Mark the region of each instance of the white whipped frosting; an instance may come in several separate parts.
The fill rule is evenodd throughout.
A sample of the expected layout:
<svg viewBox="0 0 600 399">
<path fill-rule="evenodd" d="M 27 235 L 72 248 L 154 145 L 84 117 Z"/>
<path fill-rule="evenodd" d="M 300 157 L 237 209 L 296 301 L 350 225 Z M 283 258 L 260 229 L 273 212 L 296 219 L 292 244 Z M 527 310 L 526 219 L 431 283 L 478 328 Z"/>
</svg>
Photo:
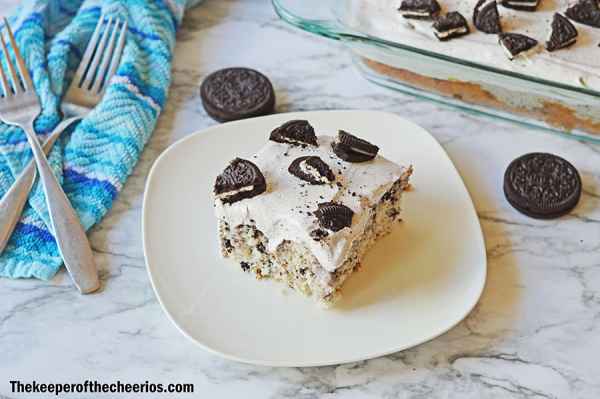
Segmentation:
<svg viewBox="0 0 600 399">
<path fill-rule="evenodd" d="M 403 18 L 397 10 L 402 0 L 351 0 L 347 5 L 352 9 L 344 19 L 347 24 L 373 36 L 465 60 L 488 65 L 501 69 L 516 72 L 551 81 L 600 91 L 600 29 L 584 25 L 571 21 L 578 31 L 577 42 L 570 47 L 550 53 L 546 51 L 544 45 L 551 31 L 551 23 L 555 12 L 563 13 L 573 1 L 565 0 L 541 0 L 536 12 L 530 12 L 514 10 L 498 5 L 503 31 L 525 34 L 538 40 L 539 44 L 536 50 L 525 55 L 519 55 L 512 61 L 507 58 L 498 42 L 498 35 L 481 33 L 472 25 L 472 13 L 477 0 L 438 0 L 443 12 L 459 11 L 468 22 L 471 31 L 468 35 L 445 42 L 440 42 L 434 35 L 431 21 L 422 21 Z"/>
<path fill-rule="evenodd" d="M 406 169 L 378 155 L 373 161 L 358 163 L 349 163 L 338 158 L 333 152 L 331 146 L 333 138 L 329 136 L 318 136 L 319 147 L 309 146 L 305 148 L 269 141 L 256 155 L 248 159 L 259 167 L 267 182 L 267 190 L 263 194 L 228 205 L 217 199 L 215 203 L 216 216 L 228 222 L 232 228 L 241 224 L 254 224 L 268 239 L 268 250 L 273 252 L 282 241 L 287 240 L 304 244 L 309 248 L 323 267 L 330 272 L 335 271 L 344 261 L 350 245 L 355 237 L 362 234 L 369 217 L 368 208 L 378 202 L 383 194 L 399 179 Z M 320 228 L 315 212 L 319 203 L 331 201 L 343 204 L 354 210 L 352 226 L 336 232 L 329 231 L 328 237 L 316 242 L 309 234 L 314 230 Z M 319 156 L 332 170 L 336 178 L 332 184 L 312 185 L 289 173 L 288 167 L 297 158 L 304 156 Z"/>
</svg>

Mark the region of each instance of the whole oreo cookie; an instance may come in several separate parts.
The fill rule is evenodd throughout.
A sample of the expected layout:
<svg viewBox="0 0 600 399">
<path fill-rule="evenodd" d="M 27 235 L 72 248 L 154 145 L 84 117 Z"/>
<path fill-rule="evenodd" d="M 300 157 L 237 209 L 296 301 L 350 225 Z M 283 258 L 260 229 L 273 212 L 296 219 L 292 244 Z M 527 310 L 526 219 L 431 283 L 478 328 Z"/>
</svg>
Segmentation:
<svg viewBox="0 0 600 399">
<path fill-rule="evenodd" d="M 336 232 L 346 227 L 351 227 L 354 212 L 345 205 L 332 202 L 318 204 L 318 209 L 314 213 L 318 220 L 321 227 L 332 231 Z"/>
<path fill-rule="evenodd" d="M 332 145 L 333 150 L 336 155 L 344 161 L 356 163 L 368 161 L 374 159 L 380 148 L 364 140 L 359 138 L 344 131 L 340 130 L 338 133 L 338 138 Z"/>
<path fill-rule="evenodd" d="M 307 120 L 290 120 L 272 131 L 269 139 L 276 142 L 304 146 L 309 145 L 316 146 L 318 145 L 316 136 L 313 128 Z"/>
<path fill-rule="evenodd" d="M 252 162 L 236 157 L 216 179 L 214 190 L 215 195 L 225 204 L 231 204 L 249 198 L 256 196 L 266 191 L 266 181 L 260 169 Z"/>
<path fill-rule="evenodd" d="M 316 185 L 327 184 L 334 181 L 335 177 L 329 166 L 320 158 L 316 156 L 304 156 L 296 159 L 291 163 L 288 169 L 289 173 L 311 184 Z"/>
<path fill-rule="evenodd" d="M 509 203 L 520 212 L 531 217 L 544 219 L 557 218 L 571 211 L 577 204 L 580 198 L 582 186 L 580 177 L 578 172 L 572 164 L 560 157 L 546 153 L 530 153 L 515 159 L 508 167 L 504 176 L 504 193 Z"/>
<path fill-rule="evenodd" d="M 267 114 L 273 111 L 275 104 L 275 96 L 272 84 L 266 76 L 253 69 L 239 68 L 228 68 L 216 71 L 205 78 L 200 89 L 201 97 L 204 108 L 210 116 L 218 121 L 223 122 L 253 117 Z"/>
</svg>

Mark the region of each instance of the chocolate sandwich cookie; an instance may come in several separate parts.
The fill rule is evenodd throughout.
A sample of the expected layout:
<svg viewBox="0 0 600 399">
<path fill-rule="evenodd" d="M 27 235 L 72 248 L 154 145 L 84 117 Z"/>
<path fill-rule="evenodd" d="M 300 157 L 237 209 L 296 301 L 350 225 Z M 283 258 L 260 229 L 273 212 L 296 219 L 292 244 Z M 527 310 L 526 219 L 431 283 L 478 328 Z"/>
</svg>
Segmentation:
<svg viewBox="0 0 600 399">
<path fill-rule="evenodd" d="M 272 84 L 267 77 L 255 70 L 247 68 L 226 68 L 212 73 L 204 79 L 200 90 L 202 103 L 207 113 L 217 121 L 223 122 L 253 117 L 272 113 L 275 105 L 275 96 Z"/>
<path fill-rule="evenodd" d="M 403 0 L 398 10 L 404 18 L 424 20 L 431 20 L 436 18 L 439 14 L 441 9 L 439 3 L 435 0 Z"/>
<path fill-rule="evenodd" d="M 515 159 L 508 167 L 504 176 L 504 193 L 509 203 L 520 212 L 531 217 L 546 219 L 559 217 L 571 211 L 577 204 L 580 198 L 582 188 L 580 175 L 572 164 L 558 156 L 546 153 L 530 153 Z"/>
<path fill-rule="evenodd" d="M 225 204 L 230 204 L 259 195 L 266 191 L 266 181 L 260 169 L 253 162 L 236 157 L 216 179 L 214 190 L 215 195 Z"/>
<path fill-rule="evenodd" d="M 335 180 L 334 174 L 328 165 L 320 158 L 316 156 L 304 156 L 296 159 L 291 163 L 288 169 L 289 173 L 296 177 L 313 185 L 319 185 L 331 183 Z"/>
<path fill-rule="evenodd" d="M 337 139 L 332 143 L 332 147 L 335 154 L 344 161 L 356 163 L 369 161 L 375 158 L 379 150 L 377 146 L 372 144 L 365 140 L 359 138 L 344 131 L 339 130 Z"/>
<path fill-rule="evenodd" d="M 469 33 L 469 29 L 468 24 L 463 15 L 456 11 L 453 11 L 437 19 L 433 25 L 434 33 L 438 40 L 445 41 L 465 35 Z"/>
<path fill-rule="evenodd" d="M 522 34 L 512 33 L 501 33 L 499 36 L 499 43 L 504 50 L 510 60 L 515 59 L 513 58 L 522 53 L 526 52 L 536 47 L 538 43 L 537 40 Z"/>
<path fill-rule="evenodd" d="M 546 43 L 546 49 L 551 52 L 573 45 L 576 41 L 578 33 L 574 25 L 565 17 L 559 13 L 555 13 L 554 16 L 551 27 L 551 34 L 549 39 Z"/>
<path fill-rule="evenodd" d="M 345 205 L 332 202 L 318 204 L 318 208 L 314 213 L 318 220 L 321 227 L 332 231 L 336 232 L 346 227 L 350 227 L 352 225 L 353 211 Z"/>
<path fill-rule="evenodd" d="M 539 4 L 539 0 L 501 0 L 500 3 L 503 7 L 523 11 L 528 11 L 532 12 L 536 10 Z"/>
<path fill-rule="evenodd" d="M 493 34 L 497 34 L 502 32 L 502 29 L 500 21 L 500 17 L 497 6 L 497 2 L 494 0 L 491 1 L 487 0 L 479 0 L 476 4 L 473 14 L 473 22 L 476 28 L 484 33 Z"/>
<path fill-rule="evenodd" d="M 294 145 L 307 146 L 307 145 L 316 146 L 318 145 L 314 129 L 307 120 L 291 120 L 274 129 L 271 133 L 269 139 L 276 142 Z"/>
<path fill-rule="evenodd" d="M 593 27 L 600 28 L 600 7 L 597 0 L 580 0 L 565 11 L 566 16 L 572 20 Z"/>
</svg>

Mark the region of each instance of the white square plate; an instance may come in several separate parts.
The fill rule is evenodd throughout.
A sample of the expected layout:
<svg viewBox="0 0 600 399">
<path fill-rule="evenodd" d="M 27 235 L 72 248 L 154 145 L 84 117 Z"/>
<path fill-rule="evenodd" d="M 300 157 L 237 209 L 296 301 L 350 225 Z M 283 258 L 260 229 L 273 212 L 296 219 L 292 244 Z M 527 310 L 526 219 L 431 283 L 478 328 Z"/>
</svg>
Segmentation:
<svg viewBox="0 0 600 399">
<path fill-rule="evenodd" d="M 429 340 L 447 331 L 463 319 L 475 305 L 483 290 L 486 274 L 486 251 L 480 225 L 470 197 L 457 171 L 443 149 L 426 130 L 394 114 L 370 111 L 320 111 L 274 115 L 218 125 L 191 135 L 175 143 L 158 158 L 149 175 L 144 200 L 142 229 L 147 268 L 156 294 L 165 311 L 181 332 L 207 350 L 225 357 L 244 362 L 276 366 L 310 366 L 336 364 L 376 357 L 405 349 Z M 320 309 L 311 301 L 277 283 L 256 280 L 233 263 L 219 257 L 212 191 L 214 179 L 235 156 L 248 157 L 263 146 L 273 128 L 291 119 L 308 119 L 318 135 L 336 135 L 338 129 L 346 130 L 379 146 L 383 156 L 400 164 L 414 166 L 415 171 L 411 180 L 413 188 L 403 196 L 403 222 L 388 236 L 380 240 L 367 255 L 360 270 L 349 278 L 342 289 L 343 299 L 332 309 Z"/>
</svg>

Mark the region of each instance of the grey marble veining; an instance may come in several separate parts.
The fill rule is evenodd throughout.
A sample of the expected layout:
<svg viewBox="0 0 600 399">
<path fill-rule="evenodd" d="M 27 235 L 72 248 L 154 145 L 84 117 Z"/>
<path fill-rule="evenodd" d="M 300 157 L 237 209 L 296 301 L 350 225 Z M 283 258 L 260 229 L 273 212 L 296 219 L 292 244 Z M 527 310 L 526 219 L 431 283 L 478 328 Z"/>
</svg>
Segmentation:
<svg viewBox="0 0 600 399">
<path fill-rule="evenodd" d="M 167 107 L 141 159 L 108 216 L 89 234 L 104 282 L 101 294 L 82 297 L 78 294 L 63 271 L 52 282 L 0 280 L 0 398 L 24 397 L 11 393 L 8 379 L 74 382 L 92 378 L 102 381 L 194 382 L 196 394 L 180 397 L 224 398 L 474 398 L 600 398 L 600 246 L 600 147 L 581 143 L 466 114 L 374 86 L 361 78 L 340 45 L 299 31 L 279 21 L 266 0 L 210 0 L 188 13 L 180 32 L 174 60 L 173 83 Z M 154 296 L 144 265 L 140 229 L 142 197 L 146 176 L 155 158 L 170 144 L 190 133 L 215 124 L 202 109 L 197 90 L 203 77 L 214 69 L 236 65 L 256 67 L 271 77 L 276 88 L 279 112 L 324 109 L 379 109 L 401 114 L 429 130 L 443 145 L 461 173 L 475 203 L 485 235 L 488 258 L 488 281 L 481 301 L 467 319 L 441 337 L 410 350 L 377 359 L 334 367 L 277 369 L 239 364 L 208 354 L 184 338 L 166 318 Z M 517 214 L 503 198 L 501 182 L 504 169 L 511 159 L 528 151 L 550 151 L 573 161 L 581 171 L 585 190 L 581 202 L 572 214 L 556 221 L 537 221 Z M 0 1 L 5 7 L 18 3 L 14 0 Z"/>
</svg>

